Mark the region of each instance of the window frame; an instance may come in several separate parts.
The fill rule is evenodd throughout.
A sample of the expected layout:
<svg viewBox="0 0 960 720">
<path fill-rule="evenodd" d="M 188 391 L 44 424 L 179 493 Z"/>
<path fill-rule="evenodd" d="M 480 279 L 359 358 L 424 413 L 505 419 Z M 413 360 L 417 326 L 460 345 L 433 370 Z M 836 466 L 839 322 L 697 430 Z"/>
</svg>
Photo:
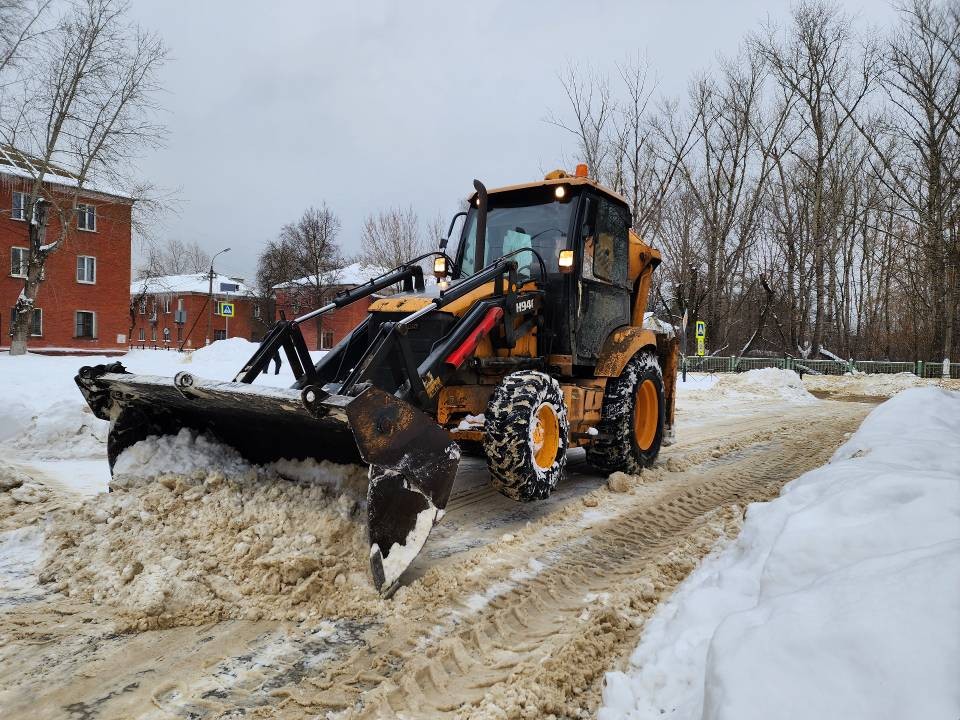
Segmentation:
<svg viewBox="0 0 960 720">
<path fill-rule="evenodd" d="M 29 194 L 22 191 L 12 191 L 11 198 L 11 210 L 10 219 L 22 222 L 27 222 L 26 213 L 26 201 L 29 196 Z M 20 196 L 21 200 L 19 210 L 19 215 L 15 214 L 17 207 L 15 201 L 16 196 Z"/>
<path fill-rule="evenodd" d="M 163 310 L 163 314 L 171 314 L 171 299 L 168 295 L 163 298 L 162 304 Z"/>
<path fill-rule="evenodd" d="M 139 342 L 145 342 L 146 339 L 145 330 L 142 326 L 139 329 Z"/>
<path fill-rule="evenodd" d="M 10 277 L 24 279 L 26 279 L 28 275 L 29 253 L 29 248 L 21 246 L 12 246 L 10 250 Z M 27 256 L 26 259 L 22 259 L 19 263 L 19 267 L 22 268 L 22 273 L 17 274 L 13 273 L 13 259 L 15 252 L 19 250 Z"/>
<path fill-rule="evenodd" d="M 75 208 L 77 213 L 77 230 L 85 232 L 97 232 L 97 222 L 96 205 L 89 203 L 77 203 Z M 88 221 L 91 216 L 91 210 L 93 221 L 92 227 L 88 226 Z M 85 218 L 81 225 L 81 217 Z"/>
<path fill-rule="evenodd" d="M 43 312 L 42 308 L 34 307 L 31 322 L 29 337 L 43 337 Z M 8 334 L 12 336 L 16 317 L 16 308 L 11 306 L 10 325 L 10 329 Z M 34 322 L 35 318 L 39 318 L 39 332 L 33 332 Z"/>
<path fill-rule="evenodd" d="M 97 261 L 96 256 L 84 255 L 78 255 L 77 257 L 76 280 L 78 283 L 92 285 L 96 284 L 97 268 Z M 92 275 L 93 279 L 80 279 L 80 273 L 81 268 L 80 265 L 81 261 L 86 261 L 88 260 L 92 260 Z M 83 262 L 84 274 L 85 275 L 88 268 L 87 262 Z"/>
<path fill-rule="evenodd" d="M 321 329 L 320 346 L 320 350 L 331 350 L 334 346 L 334 334 L 333 330 L 325 330 Z M 326 341 L 329 337 L 329 343 Z"/>
<path fill-rule="evenodd" d="M 88 339 L 93 340 L 97 339 L 97 323 L 96 312 L 89 310 L 79 309 L 74 311 L 74 339 Z M 81 335 L 77 334 L 78 326 L 78 316 L 82 313 L 88 313 L 91 317 L 91 335 Z"/>
</svg>

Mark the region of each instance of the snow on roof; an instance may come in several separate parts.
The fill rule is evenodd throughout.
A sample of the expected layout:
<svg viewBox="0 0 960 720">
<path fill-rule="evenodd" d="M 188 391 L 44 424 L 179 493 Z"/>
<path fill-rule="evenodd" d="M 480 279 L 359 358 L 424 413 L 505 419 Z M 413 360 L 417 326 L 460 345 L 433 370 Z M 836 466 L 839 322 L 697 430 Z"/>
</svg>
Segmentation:
<svg viewBox="0 0 960 720">
<path fill-rule="evenodd" d="M 207 294 L 210 286 L 209 273 L 190 274 L 162 276 L 136 280 L 131 285 L 131 295 L 137 296 L 144 292 L 149 295 L 164 294 L 185 294 L 190 293 Z M 253 290 L 240 280 L 216 273 L 213 278 L 213 294 L 220 296 L 254 296 Z"/>
<path fill-rule="evenodd" d="M 362 284 L 384 273 L 386 269 L 375 266 L 367 265 L 360 262 L 356 262 L 339 269 L 328 273 L 323 279 L 323 285 L 334 287 L 339 286 L 353 286 Z M 273 286 L 274 290 L 314 285 L 314 279 L 311 275 Z"/>
<path fill-rule="evenodd" d="M 0 173 L 30 180 L 42 175 L 44 182 L 74 188 L 80 185 L 79 176 L 71 171 L 52 163 L 44 163 L 41 159 L 28 155 L 10 145 L 0 144 Z M 92 182 L 88 179 L 83 182 L 81 191 L 95 192 L 129 200 L 130 196 L 123 192 Z"/>
</svg>

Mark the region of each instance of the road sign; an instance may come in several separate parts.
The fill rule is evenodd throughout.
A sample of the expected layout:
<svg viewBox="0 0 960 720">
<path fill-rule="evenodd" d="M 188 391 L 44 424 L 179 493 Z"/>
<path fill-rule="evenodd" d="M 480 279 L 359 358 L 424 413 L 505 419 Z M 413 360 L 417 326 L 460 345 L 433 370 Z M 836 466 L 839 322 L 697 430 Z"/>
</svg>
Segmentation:
<svg viewBox="0 0 960 720">
<path fill-rule="evenodd" d="M 234 304 L 226 302 L 219 302 L 219 310 L 218 314 L 225 317 L 234 317 Z"/>
<path fill-rule="evenodd" d="M 706 338 L 706 322 L 701 320 L 696 322 L 696 326 L 695 335 L 698 338 Z"/>
<path fill-rule="evenodd" d="M 705 339 L 702 337 L 697 337 L 697 356 L 702 357 L 705 355 Z"/>
</svg>

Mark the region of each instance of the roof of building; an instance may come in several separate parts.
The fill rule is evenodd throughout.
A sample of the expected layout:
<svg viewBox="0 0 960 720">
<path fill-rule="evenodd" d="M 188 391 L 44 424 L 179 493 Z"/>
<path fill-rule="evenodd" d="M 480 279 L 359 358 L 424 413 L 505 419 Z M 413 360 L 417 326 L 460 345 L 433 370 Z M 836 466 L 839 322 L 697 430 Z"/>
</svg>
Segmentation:
<svg viewBox="0 0 960 720">
<path fill-rule="evenodd" d="M 340 269 L 332 271 L 322 278 L 324 286 L 334 287 L 357 286 L 384 273 L 384 269 L 376 266 L 366 265 L 360 262 L 355 262 Z M 314 285 L 315 279 L 312 275 L 276 285 L 272 289 L 286 289 Z"/>
<path fill-rule="evenodd" d="M 131 285 L 131 296 L 137 296 L 143 294 L 151 295 L 172 294 L 208 294 L 210 285 L 209 273 L 196 273 L 194 274 L 173 275 L 154 277 L 134 281 Z M 255 292 L 240 279 L 219 274 L 215 274 L 213 278 L 213 294 L 220 296 L 253 296 Z"/>
<path fill-rule="evenodd" d="M 63 167 L 53 163 L 45 163 L 40 159 L 19 150 L 11 145 L 0 144 L 0 175 L 4 174 L 31 180 L 42 174 L 44 182 L 76 189 L 80 183 L 79 175 Z M 82 190 L 130 200 L 130 195 L 87 179 L 83 181 Z"/>
</svg>

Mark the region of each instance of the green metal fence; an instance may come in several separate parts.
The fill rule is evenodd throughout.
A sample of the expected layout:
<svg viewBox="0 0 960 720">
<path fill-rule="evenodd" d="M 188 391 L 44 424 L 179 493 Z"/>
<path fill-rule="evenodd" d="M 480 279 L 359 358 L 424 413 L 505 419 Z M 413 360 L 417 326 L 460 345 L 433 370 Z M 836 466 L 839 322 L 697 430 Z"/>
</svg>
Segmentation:
<svg viewBox="0 0 960 720">
<path fill-rule="evenodd" d="M 893 361 L 858 360 L 848 362 L 833 360 L 813 360 L 797 358 L 773 358 L 755 357 L 709 356 L 702 357 L 688 356 L 685 361 L 688 372 L 704 372 L 708 373 L 739 372 L 769 367 L 832 375 L 845 375 L 853 370 L 869 374 L 884 374 L 909 373 L 928 378 L 940 378 L 942 374 L 942 362 L 932 361 L 919 361 L 915 362 Z M 951 378 L 960 379 L 960 363 L 951 363 L 949 370 Z"/>
</svg>

